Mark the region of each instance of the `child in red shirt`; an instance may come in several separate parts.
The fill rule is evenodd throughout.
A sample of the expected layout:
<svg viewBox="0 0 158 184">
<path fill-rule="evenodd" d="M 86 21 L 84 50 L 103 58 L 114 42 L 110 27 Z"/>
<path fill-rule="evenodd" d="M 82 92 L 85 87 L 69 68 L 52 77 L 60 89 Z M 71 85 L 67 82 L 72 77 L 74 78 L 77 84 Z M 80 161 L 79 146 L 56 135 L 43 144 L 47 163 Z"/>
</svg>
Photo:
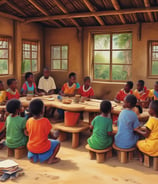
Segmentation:
<svg viewBox="0 0 158 184">
<path fill-rule="evenodd" d="M 94 91 L 90 85 L 90 81 L 91 83 L 90 78 L 91 77 L 87 76 L 84 78 L 84 83 L 80 88 L 79 90 L 79 94 L 84 97 L 91 98 L 94 96 Z"/>
<path fill-rule="evenodd" d="M 14 99 L 12 98 L 19 99 L 20 95 L 17 88 L 17 80 L 13 78 L 12 79 L 8 79 L 7 82 L 7 84 L 9 88 L 7 90 L 7 94 L 6 97 L 7 95 L 7 100 Z"/>
</svg>

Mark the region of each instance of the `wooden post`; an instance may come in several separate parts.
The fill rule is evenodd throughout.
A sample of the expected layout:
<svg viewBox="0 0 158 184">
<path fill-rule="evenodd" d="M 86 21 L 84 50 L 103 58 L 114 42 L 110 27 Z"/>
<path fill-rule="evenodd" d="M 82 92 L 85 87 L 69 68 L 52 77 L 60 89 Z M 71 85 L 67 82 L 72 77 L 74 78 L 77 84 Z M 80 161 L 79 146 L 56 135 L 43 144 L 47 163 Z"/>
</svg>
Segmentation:
<svg viewBox="0 0 158 184">
<path fill-rule="evenodd" d="M 127 163 L 127 152 L 121 151 L 120 154 L 120 162 L 123 163 Z"/>
<path fill-rule="evenodd" d="M 10 157 L 14 156 L 14 149 L 10 148 L 7 148 L 7 156 Z"/>
<path fill-rule="evenodd" d="M 60 131 L 59 136 L 59 141 L 61 141 L 61 142 L 66 140 L 67 138 L 67 133 Z"/>
<path fill-rule="evenodd" d="M 72 136 L 72 148 L 74 148 L 78 147 L 79 143 L 79 133 L 73 133 Z"/>
<path fill-rule="evenodd" d="M 153 157 L 153 166 L 154 170 L 156 170 L 157 172 L 158 168 L 158 157 Z"/>
<path fill-rule="evenodd" d="M 103 163 L 105 160 L 105 153 L 96 153 L 96 159 L 98 163 Z"/>
<path fill-rule="evenodd" d="M 18 159 L 25 157 L 27 154 L 27 150 L 25 146 L 23 146 L 25 147 L 17 148 L 13 151 L 15 151 L 15 158 Z"/>
<path fill-rule="evenodd" d="M 21 23 L 17 21 L 14 21 L 14 25 L 13 29 L 14 33 L 14 47 L 13 45 L 14 52 L 14 66 L 17 66 L 15 67 L 14 68 L 14 73 L 12 73 L 16 76 L 15 77 L 18 81 L 18 87 L 20 90 L 21 82 L 21 72 L 22 56 L 22 44 L 21 29 Z"/>
<path fill-rule="evenodd" d="M 148 155 L 144 155 L 144 166 L 146 167 L 150 167 L 150 159 Z"/>
<path fill-rule="evenodd" d="M 96 153 L 94 152 L 89 150 L 90 160 L 95 160 L 96 158 Z"/>
<path fill-rule="evenodd" d="M 106 159 L 112 158 L 112 151 L 112 150 L 105 153 L 106 155 Z"/>
<path fill-rule="evenodd" d="M 128 158 L 129 160 L 133 160 L 133 151 L 132 151 L 128 153 Z"/>
</svg>

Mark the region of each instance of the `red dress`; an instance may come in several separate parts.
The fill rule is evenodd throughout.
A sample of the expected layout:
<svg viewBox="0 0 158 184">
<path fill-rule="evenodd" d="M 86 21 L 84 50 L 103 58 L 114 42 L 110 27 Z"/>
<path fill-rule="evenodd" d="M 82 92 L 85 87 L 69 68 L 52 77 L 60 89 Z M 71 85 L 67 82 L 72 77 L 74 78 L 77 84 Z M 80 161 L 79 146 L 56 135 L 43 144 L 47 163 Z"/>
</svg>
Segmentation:
<svg viewBox="0 0 158 184">
<path fill-rule="evenodd" d="M 93 87 L 90 87 L 86 90 L 84 86 L 85 85 L 82 85 L 79 90 L 79 93 L 81 96 L 90 98 L 90 97 L 94 96 L 94 92 L 92 88 Z"/>
<path fill-rule="evenodd" d="M 7 90 L 7 95 L 6 95 L 8 100 L 15 98 L 15 99 L 19 99 L 20 95 L 17 89 L 14 91 L 16 92 L 12 91 L 9 87 Z"/>
</svg>

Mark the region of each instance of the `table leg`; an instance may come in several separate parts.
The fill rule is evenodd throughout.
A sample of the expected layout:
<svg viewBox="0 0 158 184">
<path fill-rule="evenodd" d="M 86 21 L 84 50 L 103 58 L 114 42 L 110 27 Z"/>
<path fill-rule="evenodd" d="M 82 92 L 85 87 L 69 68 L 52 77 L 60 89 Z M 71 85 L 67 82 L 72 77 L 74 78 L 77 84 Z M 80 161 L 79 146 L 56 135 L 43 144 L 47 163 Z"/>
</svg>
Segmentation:
<svg viewBox="0 0 158 184">
<path fill-rule="evenodd" d="M 59 136 L 59 141 L 61 141 L 61 142 L 66 140 L 67 138 L 67 133 L 60 131 Z"/>
<path fill-rule="evenodd" d="M 78 147 L 79 143 L 79 133 L 73 133 L 72 136 L 72 148 L 74 148 Z"/>
<path fill-rule="evenodd" d="M 83 115 L 83 120 L 84 122 L 88 122 L 89 124 L 89 112 L 85 112 L 84 110 Z"/>
</svg>

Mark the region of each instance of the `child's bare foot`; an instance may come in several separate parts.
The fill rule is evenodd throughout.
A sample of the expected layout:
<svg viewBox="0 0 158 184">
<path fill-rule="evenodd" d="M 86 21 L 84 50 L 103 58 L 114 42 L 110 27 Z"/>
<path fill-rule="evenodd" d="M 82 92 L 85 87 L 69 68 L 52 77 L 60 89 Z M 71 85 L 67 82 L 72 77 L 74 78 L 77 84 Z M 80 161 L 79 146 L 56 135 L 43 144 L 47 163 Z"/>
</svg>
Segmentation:
<svg viewBox="0 0 158 184">
<path fill-rule="evenodd" d="M 52 160 L 48 160 L 47 164 L 48 162 L 48 164 L 52 164 L 56 163 L 60 161 L 60 158 L 56 157 Z"/>
</svg>

